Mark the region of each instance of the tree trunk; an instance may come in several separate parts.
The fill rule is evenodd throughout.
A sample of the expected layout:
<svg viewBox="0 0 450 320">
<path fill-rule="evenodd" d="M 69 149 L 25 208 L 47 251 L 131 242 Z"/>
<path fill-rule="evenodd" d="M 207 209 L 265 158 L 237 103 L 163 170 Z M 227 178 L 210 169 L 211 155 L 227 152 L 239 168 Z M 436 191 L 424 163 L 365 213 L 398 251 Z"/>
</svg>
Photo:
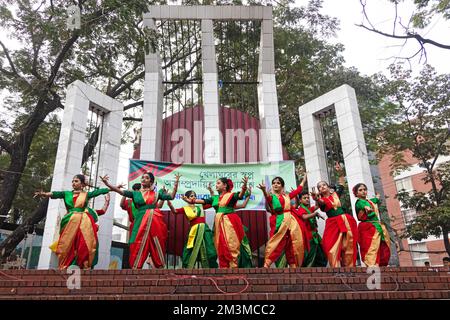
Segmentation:
<svg viewBox="0 0 450 320">
<path fill-rule="evenodd" d="M 10 164 L 7 170 L 4 174 L 3 184 L 0 187 L 0 216 L 5 216 L 9 213 L 19 185 L 21 179 L 21 175 L 24 171 L 27 159 L 28 152 L 31 144 L 32 137 L 30 137 L 28 142 L 28 139 L 24 141 L 23 140 L 24 144 L 20 145 L 15 144 L 11 155 L 11 159 Z M 1 226 L 6 217 L 0 217 L 0 226 Z"/>
<path fill-rule="evenodd" d="M 445 227 L 442 228 L 443 235 L 444 245 L 448 255 L 450 258 L 450 249 L 449 232 L 450 230 L 449 230 Z"/>
<path fill-rule="evenodd" d="M 12 234 L 0 244 L 0 262 L 3 263 L 7 260 L 6 259 L 23 239 L 28 232 L 32 227 L 40 222 L 46 215 L 49 199 L 44 199 L 39 205 L 33 213 L 19 226 L 14 230 Z"/>
<path fill-rule="evenodd" d="M 26 165 L 32 141 L 39 127 L 45 119 L 48 114 L 56 109 L 50 106 L 45 106 L 44 101 L 40 100 L 37 103 L 33 113 L 30 116 L 29 120 L 25 123 L 24 128 L 17 137 L 15 142 L 11 145 L 10 164 L 7 170 L 3 176 L 3 181 L 0 187 L 0 216 L 5 216 L 9 213 L 19 185 L 21 177 Z M 6 217 L 0 217 L 0 226 L 1 226 Z"/>
</svg>

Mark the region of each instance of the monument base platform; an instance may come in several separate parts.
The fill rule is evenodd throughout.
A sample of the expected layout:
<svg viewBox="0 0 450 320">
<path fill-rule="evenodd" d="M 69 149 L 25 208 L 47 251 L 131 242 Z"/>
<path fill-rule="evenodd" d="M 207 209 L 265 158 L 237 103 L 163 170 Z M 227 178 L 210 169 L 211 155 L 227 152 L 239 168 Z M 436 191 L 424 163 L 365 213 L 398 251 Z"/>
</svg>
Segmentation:
<svg viewBox="0 0 450 320">
<path fill-rule="evenodd" d="M 183 269 L 143 270 L 99 270 L 81 271 L 79 283 L 72 274 L 57 270 L 0 270 L 0 299 L 73 300 L 350 300 L 373 299 L 450 299 L 450 268 L 404 267 L 381 267 L 379 290 L 371 280 L 377 277 L 366 272 L 367 268 L 355 267 L 353 268 L 320 268 L 274 269 L 255 268 L 247 269 L 203 269 L 187 270 Z"/>
</svg>

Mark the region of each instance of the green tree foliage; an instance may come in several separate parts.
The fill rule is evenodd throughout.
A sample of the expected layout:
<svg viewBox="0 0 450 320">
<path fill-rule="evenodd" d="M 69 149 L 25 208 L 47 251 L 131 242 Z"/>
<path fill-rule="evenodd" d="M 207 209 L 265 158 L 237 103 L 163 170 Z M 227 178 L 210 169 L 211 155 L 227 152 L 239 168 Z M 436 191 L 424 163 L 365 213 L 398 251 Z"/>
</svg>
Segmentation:
<svg viewBox="0 0 450 320">
<path fill-rule="evenodd" d="M 39 128 L 31 145 L 27 165 L 22 175 L 19 187 L 11 209 L 11 214 L 8 222 L 13 223 L 17 223 L 24 220 L 39 205 L 39 199 L 32 198 L 34 193 L 38 189 L 49 190 L 51 185 L 54 165 L 59 137 L 60 123 L 59 119 L 55 116 L 51 116 L 48 121 L 44 122 Z M 5 167 L 9 159 L 9 155 L 5 153 L 0 155 L 0 168 Z"/>
<path fill-rule="evenodd" d="M 19 188 L 23 188 L 25 175 L 21 175 L 27 166 L 33 141 L 41 125 L 48 122 L 53 113 L 64 107 L 62 103 L 64 94 L 68 84 L 78 79 L 93 85 L 102 90 L 109 96 L 122 100 L 132 100 L 141 95 L 144 72 L 143 60 L 145 51 L 148 47 L 142 25 L 142 17 L 149 4 L 158 2 L 139 0 L 128 1 L 106 0 L 101 2 L 101 7 L 96 0 L 83 0 L 72 2 L 54 0 L 49 2 L 30 0 L 0 1 L 0 27 L 10 36 L 12 47 L 0 41 L 0 88 L 9 93 L 4 104 L 8 118 L 1 116 L 0 147 L 9 155 L 2 167 L 0 191 L 0 216 L 6 216 L 14 204 Z M 74 4 L 79 7 L 81 14 L 81 27 L 72 29 L 67 27 L 68 13 L 68 6 Z M 41 204 L 31 215 L 36 215 L 34 221 L 39 221 L 46 215 L 41 212 L 45 206 Z M 16 237 L 7 250 L 0 244 L 2 256 L 21 238 Z M 22 201 L 18 197 L 16 202 Z"/>
<path fill-rule="evenodd" d="M 432 17 L 436 15 L 436 14 L 441 15 L 446 19 L 450 19 L 450 0 L 414 0 L 414 4 L 415 4 L 418 11 L 413 15 L 412 20 L 414 27 L 422 29 L 426 27 L 430 24 Z"/>
<path fill-rule="evenodd" d="M 446 250 L 450 255 L 450 246 L 448 235 L 450 228 L 449 210 L 450 188 L 450 163 L 438 164 L 438 159 L 450 155 L 450 97 L 448 90 L 450 86 L 450 74 L 438 74 L 431 66 L 426 65 L 417 77 L 413 77 L 410 71 L 398 65 L 391 65 L 391 80 L 384 79 L 384 85 L 390 101 L 398 108 L 397 112 L 392 118 L 392 122 L 379 134 L 380 154 L 388 154 L 392 156 L 392 168 L 393 172 L 409 167 L 404 158 L 405 152 L 410 152 L 424 172 L 423 182 L 431 187 L 429 192 L 416 192 L 409 193 L 402 190 L 397 196 L 405 208 L 417 210 L 417 216 L 406 228 L 404 236 L 420 241 L 430 235 L 443 236 Z"/>
</svg>

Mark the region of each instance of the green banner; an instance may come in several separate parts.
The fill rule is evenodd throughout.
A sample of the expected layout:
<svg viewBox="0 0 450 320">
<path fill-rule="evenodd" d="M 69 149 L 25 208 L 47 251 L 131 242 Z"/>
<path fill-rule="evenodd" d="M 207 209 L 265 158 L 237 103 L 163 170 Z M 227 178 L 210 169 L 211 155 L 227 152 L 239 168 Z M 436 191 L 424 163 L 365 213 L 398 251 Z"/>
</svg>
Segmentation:
<svg viewBox="0 0 450 320">
<path fill-rule="evenodd" d="M 284 179 L 286 192 L 296 188 L 294 162 L 292 161 L 284 161 L 265 163 L 223 164 L 178 164 L 163 162 L 158 162 L 139 160 L 130 160 L 129 187 L 130 190 L 132 185 L 141 181 L 141 176 L 146 172 L 152 172 L 156 180 L 156 190 L 164 186 L 168 191 L 173 190 L 176 172 L 181 174 L 177 195 L 173 202 L 174 207 L 177 208 L 187 205 L 181 198 L 187 190 L 195 190 L 198 199 L 203 199 L 211 196 L 207 188 L 209 183 L 216 194 L 215 184 L 218 178 L 225 177 L 231 179 L 234 184 L 233 192 L 240 191 L 242 184 L 242 178 L 247 175 L 248 179 L 248 186 L 252 188 L 252 194 L 245 210 L 265 210 L 265 202 L 262 191 L 256 187 L 263 181 L 269 190 L 271 186 L 271 180 L 278 175 Z M 167 208 L 166 202 L 163 208 Z"/>
</svg>

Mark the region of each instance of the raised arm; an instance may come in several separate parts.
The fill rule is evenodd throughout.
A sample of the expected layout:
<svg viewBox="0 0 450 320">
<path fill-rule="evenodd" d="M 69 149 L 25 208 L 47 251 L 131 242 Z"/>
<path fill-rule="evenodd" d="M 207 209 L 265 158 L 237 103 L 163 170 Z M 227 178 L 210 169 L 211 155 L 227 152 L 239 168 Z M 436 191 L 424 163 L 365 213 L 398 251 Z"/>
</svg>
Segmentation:
<svg viewBox="0 0 450 320">
<path fill-rule="evenodd" d="M 235 209 L 242 209 L 246 207 L 250 199 L 251 193 L 252 193 L 252 189 L 250 186 L 247 192 L 246 191 L 245 197 L 246 197 L 243 203 L 241 204 L 237 204 L 235 207 Z"/>
<path fill-rule="evenodd" d="M 164 200 L 159 200 L 157 204 L 157 208 L 162 208 L 164 204 Z"/>
<path fill-rule="evenodd" d="M 103 183 L 112 191 L 116 192 L 121 195 L 124 195 L 124 191 L 120 190 L 122 189 L 117 186 L 114 186 L 109 183 L 109 176 L 107 175 L 103 176 L 99 176 Z"/>
<path fill-rule="evenodd" d="M 172 204 L 170 200 L 168 200 L 167 203 L 169 207 L 171 212 L 175 214 L 176 212 L 176 211 Z"/>
<path fill-rule="evenodd" d="M 105 195 L 105 202 L 102 208 L 98 210 L 96 210 L 96 211 L 98 215 L 102 215 L 105 214 L 108 209 L 110 202 L 110 195 L 109 193 Z"/>
<path fill-rule="evenodd" d="M 344 170 L 339 163 L 339 162 L 336 161 L 335 164 L 335 168 L 338 175 L 338 184 L 344 186 L 345 184 L 345 177 Z"/>
<path fill-rule="evenodd" d="M 181 175 L 177 173 L 176 175 L 175 173 L 175 179 L 176 179 L 174 188 L 171 194 L 170 195 L 172 199 L 174 199 L 176 195 L 178 188 L 179 182 L 179 178 L 180 180 Z"/>
<path fill-rule="evenodd" d="M 38 191 L 37 190 L 34 194 L 33 198 L 38 197 L 45 198 L 49 198 L 53 196 L 53 192 L 45 192 L 42 190 Z"/>
<path fill-rule="evenodd" d="M 168 201 L 168 205 L 171 210 L 172 213 L 177 214 L 184 214 L 185 212 L 184 208 L 180 208 L 176 209 L 174 208 L 172 203 L 170 202 L 172 201 Z"/>
<path fill-rule="evenodd" d="M 289 194 L 290 199 L 295 198 L 303 191 L 305 183 L 306 183 L 307 179 L 306 172 L 300 184 L 297 188 L 297 189 L 291 191 Z"/>
<path fill-rule="evenodd" d="M 257 187 L 258 188 L 261 190 L 262 190 L 264 197 L 266 201 L 266 207 L 268 207 L 268 211 L 272 213 L 274 212 L 273 206 L 272 203 L 272 198 L 268 192 L 267 192 L 265 184 L 263 180 Z"/>
<path fill-rule="evenodd" d="M 243 185 L 242 185 L 240 193 L 238 194 L 238 198 L 239 200 L 243 199 L 244 195 L 247 190 L 248 177 L 246 176 L 244 176 L 242 180 Z"/>
<path fill-rule="evenodd" d="M 181 199 L 190 204 L 200 204 L 205 205 L 206 203 L 207 202 L 203 199 L 197 199 L 194 201 L 192 201 L 187 197 L 183 195 L 181 198 Z"/>
<path fill-rule="evenodd" d="M 120 206 L 123 210 L 127 210 L 127 204 L 126 202 L 127 198 L 123 196 L 122 197 L 120 202 Z"/>
<path fill-rule="evenodd" d="M 211 182 L 209 182 L 208 185 L 207 189 L 209 192 L 212 197 L 214 194 L 214 192 L 211 186 Z"/>
</svg>

